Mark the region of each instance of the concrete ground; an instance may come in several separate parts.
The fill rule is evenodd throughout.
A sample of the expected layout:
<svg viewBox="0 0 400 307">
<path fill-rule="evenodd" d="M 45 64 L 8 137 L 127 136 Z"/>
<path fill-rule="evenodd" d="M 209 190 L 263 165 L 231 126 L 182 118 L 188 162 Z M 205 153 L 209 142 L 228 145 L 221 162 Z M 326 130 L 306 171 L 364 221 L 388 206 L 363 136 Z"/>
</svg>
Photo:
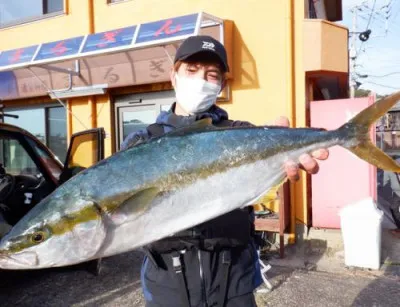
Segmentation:
<svg viewBox="0 0 400 307">
<path fill-rule="evenodd" d="M 280 259 L 273 250 L 263 258 L 273 267 L 266 273 L 274 288 L 269 292 L 261 292 L 256 294 L 258 306 L 378 306 L 400 306 L 400 262 L 396 257 L 400 241 L 393 241 L 389 236 L 383 235 L 383 264 L 379 271 L 345 267 L 340 237 L 337 232 L 313 230 L 295 245 L 285 247 L 286 258 Z M 101 276 L 95 276 L 88 272 L 84 266 L 36 271 L 0 271 L 0 306 L 27 306 L 31 307 L 64 306 L 105 306 L 109 307 L 120 306 L 145 306 L 140 284 L 140 267 L 143 255 L 137 251 L 103 259 Z M 259 290 L 266 290 L 262 286 Z"/>
<path fill-rule="evenodd" d="M 345 252 L 341 230 L 319 229 L 311 229 L 307 231 L 299 226 L 297 232 L 296 244 L 292 245 L 287 245 L 287 238 L 285 241 L 285 254 L 283 259 L 279 258 L 277 254 L 277 244 L 273 245 L 271 250 L 264 258 L 272 265 L 283 267 L 295 268 L 336 273 L 347 273 L 351 269 L 356 269 L 360 271 L 366 271 L 362 268 L 348 268 L 345 264 Z M 377 270 L 368 270 L 377 276 L 384 275 L 400 276 L 400 239 L 392 235 L 389 229 L 383 229 L 381 236 L 381 267 Z M 359 257 L 366 257 L 370 253 L 375 252 L 374 242 L 367 239 L 363 245 L 364 249 L 359 251 Z"/>
<path fill-rule="evenodd" d="M 143 296 L 141 290 L 139 278 L 139 269 L 141 261 L 141 255 L 137 253 L 129 253 L 103 260 L 101 276 L 94 276 L 87 272 L 84 267 L 26 272 L 0 272 L 0 306 L 38 306 L 42 307 L 53 306 L 104 306 L 108 307 L 121 306 L 144 306 Z M 377 276 L 370 272 L 350 270 L 346 273 L 325 272 L 287 267 L 273 265 L 267 275 L 273 286 L 272 291 L 265 293 L 256 293 L 258 306 L 384 306 L 399 306 L 400 298 L 400 278 L 392 275 L 388 276 L 383 275 Z M 259 290 L 265 290 L 262 286 Z"/>
<path fill-rule="evenodd" d="M 81 266 L 33 271 L 0 271 L 0 306 L 54 307 L 67 306 L 144 306 L 140 283 L 140 267 L 142 259 L 142 254 L 137 252 L 132 252 L 108 258 L 103 260 L 101 272 L 99 276 L 95 276 L 87 271 L 85 266 Z"/>
<path fill-rule="evenodd" d="M 285 245 L 285 256 L 282 260 L 277 253 L 277 246 L 272 246 L 271 250 L 263 256 L 265 263 L 269 263 L 272 267 L 267 273 L 275 287 L 269 293 L 258 296 L 258 306 L 400 306 L 400 240 L 392 235 L 389 230 L 382 229 L 381 248 L 381 267 L 377 270 L 358 267 L 349 267 L 345 265 L 345 252 L 343 242 L 342 233 L 338 230 L 312 229 L 308 230 L 297 229 L 296 245 Z M 367 257 L 368 253 L 373 252 L 373 242 L 368 243 L 368 238 L 364 250 L 359 251 L 361 257 Z"/>
<path fill-rule="evenodd" d="M 359 306 L 400 306 L 400 279 L 392 276 L 388 277 L 384 276 L 377 277 L 372 275 L 353 272 L 339 274 L 330 272 L 325 272 L 311 271 L 278 267 L 274 267 L 270 270 L 271 280 L 274 286 L 273 290 L 268 294 L 257 295 L 257 300 L 258 306 L 275 306 L 279 307 L 300 306 L 314 307 Z"/>
</svg>

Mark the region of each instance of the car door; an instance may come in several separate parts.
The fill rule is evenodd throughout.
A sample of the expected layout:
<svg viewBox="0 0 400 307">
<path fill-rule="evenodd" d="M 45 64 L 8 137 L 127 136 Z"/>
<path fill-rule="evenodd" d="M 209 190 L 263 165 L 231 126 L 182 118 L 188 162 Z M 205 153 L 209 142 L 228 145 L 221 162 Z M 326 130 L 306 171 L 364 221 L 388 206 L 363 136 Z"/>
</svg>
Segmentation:
<svg viewBox="0 0 400 307">
<path fill-rule="evenodd" d="M 105 133 L 104 128 L 100 127 L 76 133 L 72 135 L 63 169 L 60 178 L 60 185 L 81 171 L 91 166 L 104 159 L 104 145 Z"/>
<path fill-rule="evenodd" d="M 14 225 L 29 211 L 38 203 L 49 194 L 58 186 L 59 176 L 62 171 L 62 165 L 56 158 L 39 140 L 29 133 L 17 127 L 4 124 L 0 124 L 0 213 L 10 225 Z"/>
</svg>

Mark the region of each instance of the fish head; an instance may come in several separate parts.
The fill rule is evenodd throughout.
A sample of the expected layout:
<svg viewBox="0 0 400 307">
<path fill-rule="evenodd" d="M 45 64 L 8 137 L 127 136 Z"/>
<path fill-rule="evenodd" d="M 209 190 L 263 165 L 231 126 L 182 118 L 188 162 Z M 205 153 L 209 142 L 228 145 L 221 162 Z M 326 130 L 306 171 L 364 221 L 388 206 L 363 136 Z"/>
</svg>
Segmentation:
<svg viewBox="0 0 400 307">
<path fill-rule="evenodd" d="M 34 210 L 30 212 L 19 221 L 0 241 L 0 268 L 17 270 L 22 269 L 38 269 L 71 265 L 91 259 L 96 253 L 102 244 L 105 237 L 105 230 L 100 216 L 92 202 L 80 200 L 79 206 L 75 206 L 73 211 L 63 212 L 64 213 L 56 212 L 51 215 L 43 215 L 45 214 L 34 215 Z M 47 205 L 51 206 L 51 202 Z"/>
<path fill-rule="evenodd" d="M 51 231 L 46 227 L 34 227 L 22 233 L 19 233 L 13 229 L 4 237 L 2 239 L 0 245 L 0 268 L 7 269 L 24 269 L 39 268 L 41 263 L 47 262 L 45 258 L 51 251 L 45 251 L 46 245 L 44 242 L 48 241 L 51 237 Z"/>
</svg>

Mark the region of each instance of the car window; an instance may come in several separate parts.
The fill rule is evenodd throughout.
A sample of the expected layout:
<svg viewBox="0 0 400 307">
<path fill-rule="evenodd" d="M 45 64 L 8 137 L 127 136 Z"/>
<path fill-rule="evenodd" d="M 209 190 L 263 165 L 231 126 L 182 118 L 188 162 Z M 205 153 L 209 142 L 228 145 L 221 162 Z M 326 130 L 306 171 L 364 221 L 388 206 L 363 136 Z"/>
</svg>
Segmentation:
<svg viewBox="0 0 400 307">
<path fill-rule="evenodd" d="M 61 162 L 58 162 L 54 159 L 58 159 L 54 156 L 54 157 L 50 156 L 47 152 L 40 148 L 35 142 L 28 138 L 27 139 L 30 145 L 34 150 L 35 152 L 39 157 L 42 163 L 48 170 L 54 178 L 58 181 L 62 170 Z"/>
<path fill-rule="evenodd" d="M 42 174 L 35 163 L 26 150 L 19 141 L 20 140 L 4 136 L 0 136 L 0 161 L 8 174 L 14 175 L 28 175 L 41 176 Z"/>
</svg>

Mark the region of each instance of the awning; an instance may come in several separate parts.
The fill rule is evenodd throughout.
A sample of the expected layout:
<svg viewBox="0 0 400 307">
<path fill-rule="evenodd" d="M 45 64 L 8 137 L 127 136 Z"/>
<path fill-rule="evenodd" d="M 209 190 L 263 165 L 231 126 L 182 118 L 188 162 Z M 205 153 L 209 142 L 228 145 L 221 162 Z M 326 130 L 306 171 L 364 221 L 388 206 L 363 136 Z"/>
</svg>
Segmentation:
<svg viewBox="0 0 400 307">
<path fill-rule="evenodd" d="M 30 46 L 13 50 L 1 51 L 0 56 L 0 100 L 7 100 L 41 96 L 50 94 L 52 98 L 64 98 L 99 94 L 104 93 L 107 88 L 111 88 L 168 81 L 170 68 L 177 48 L 182 41 L 191 35 L 210 35 L 224 44 L 224 27 L 223 20 L 202 12 L 168 19 L 135 25 L 119 29 Z"/>
</svg>

